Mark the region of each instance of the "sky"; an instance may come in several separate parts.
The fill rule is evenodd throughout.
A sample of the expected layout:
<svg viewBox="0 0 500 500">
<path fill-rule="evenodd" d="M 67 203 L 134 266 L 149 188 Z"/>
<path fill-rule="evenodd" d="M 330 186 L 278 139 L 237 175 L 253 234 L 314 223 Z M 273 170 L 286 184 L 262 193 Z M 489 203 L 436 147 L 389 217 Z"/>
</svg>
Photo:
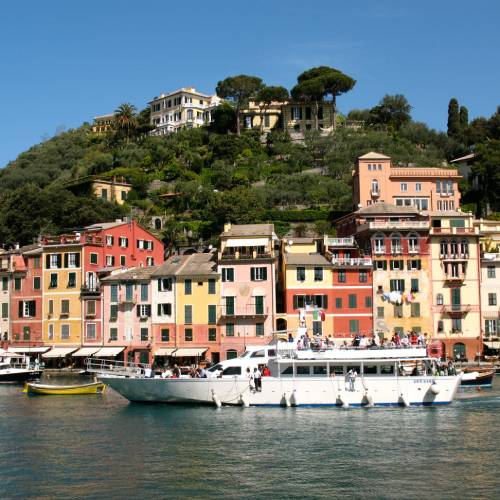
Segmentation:
<svg viewBox="0 0 500 500">
<path fill-rule="evenodd" d="M 348 2 L 335 0 L 252 0 L 171 2 L 164 0 L 87 0 L 78 2 L 65 0 L 9 0 L 0 4 L 0 167 L 4 166 L 21 152 L 62 130 L 76 127 L 98 115 L 111 112 L 121 103 L 130 102 L 142 110 L 154 96 L 185 86 L 193 86 L 200 91 L 212 94 L 219 79 L 242 73 L 261 77 L 266 84 L 293 87 L 298 73 L 317 65 L 333 66 L 358 80 L 353 90 L 337 100 L 341 112 L 374 106 L 386 94 L 403 93 L 413 107 L 412 117 L 437 129 L 446 130 L 448 99 L 455 97 L 468 108 L 470 118 L 491 115 L 500 103 L 500 37 L 498 31 L 500 4 L 499 0 L 420 0 L 416 2 L 401 0 L 361 0 Z"/>
</svg>

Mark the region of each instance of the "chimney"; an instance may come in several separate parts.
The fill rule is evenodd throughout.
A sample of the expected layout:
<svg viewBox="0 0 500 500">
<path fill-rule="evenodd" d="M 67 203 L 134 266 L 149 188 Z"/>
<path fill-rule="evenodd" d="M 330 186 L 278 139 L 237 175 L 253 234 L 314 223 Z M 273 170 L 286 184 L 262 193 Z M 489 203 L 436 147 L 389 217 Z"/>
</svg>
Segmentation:
<svg viewBox="0 0 500 500">
<path fill-rule="evenodd" d="M 228 232 L 231 228 L 231 223 L 229 222 L 227 223 L 225 223 L 224 226 L 224 232 Z"/>
</svg>

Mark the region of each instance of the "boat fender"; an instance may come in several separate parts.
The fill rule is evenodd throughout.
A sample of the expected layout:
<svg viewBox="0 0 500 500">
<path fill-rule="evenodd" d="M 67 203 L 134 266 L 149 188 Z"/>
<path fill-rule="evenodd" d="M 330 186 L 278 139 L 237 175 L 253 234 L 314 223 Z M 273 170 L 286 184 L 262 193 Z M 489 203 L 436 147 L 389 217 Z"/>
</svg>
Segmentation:
<svg viewBox="0 0 500 500">
<path fill-rule="evenodd" d="M 243 394 L 241 394 L 241 403 L 244 408 L 248 408 L 250 405 L 250 404 L 247 397 Z"/>
<path fill-rule="evenodd" d="M 366 408 L 367 407 L 373 407 L 374 405 L 374 403 L 373 396 L 367 392 L 366 392 L 364 396 L 364 400 Z"/>
<path fill-rule="evenodd" d="M 217 408 L 220 408 L 222 405 L 221 401 L 217 394 L 216 394 L 214 390 L 212 390 L 212 399 L 214 402 Z"/>
<path fill-rule="evenodd" d="M 339 394 L 337 398 L 337 404 L 341 406 L 343 408 L 348 408 L 349 406 L 349 404 L 343 396 Z"/>
<path fill-rule="evenodd" d="M 291 407 L 291 399 L 290 394 L 286 393 L 285 392 L 283 396 L 286 407 Z"/>
<path fill-rule="evenodd" d="M 298 394 L 296 389 L 294 389 L 290 398 L 290 401 L 293 406 L 299 406 L 299 399 Z"/>
<path fill-rule="evenodd" d="M 440 391 L 440 389 L 437 383 L 435 382 L 433 382 L 430 387 L 431 394 L 438 395 Z"/>
<path fill-rule="evenodd" d="M 400 403 L 405 407 L 410 407 L 410 403 L 407 397 L 402 393 L 400 396 Z"/>
</svg>

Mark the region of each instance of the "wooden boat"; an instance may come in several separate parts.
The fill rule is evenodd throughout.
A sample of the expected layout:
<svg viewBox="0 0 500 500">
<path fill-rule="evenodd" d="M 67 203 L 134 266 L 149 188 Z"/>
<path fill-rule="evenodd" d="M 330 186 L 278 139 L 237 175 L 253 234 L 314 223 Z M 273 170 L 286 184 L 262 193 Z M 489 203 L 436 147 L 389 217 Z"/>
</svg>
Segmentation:
<svg viewBox="0 0 500 500">
<path fill-rule="evenodd" d="M 461 387 L 491 387 L 493 382 L 493 378 L 495 375 L 495 370 L 476 367 L 476 369 L 470 368 L 465 368 L 461 381 Z"/>
<path fill-rule="evenodd" d="M 25 386 L 23 392 L 31 394 L 48 395 L 72 395 L 95 394 L 100 394 L 104 392 L 106 385 L 101 382 L 94 382 L 86 384 L 72 385 L 52 385 L 33 383 L 25 383 Z"/>
</svg>

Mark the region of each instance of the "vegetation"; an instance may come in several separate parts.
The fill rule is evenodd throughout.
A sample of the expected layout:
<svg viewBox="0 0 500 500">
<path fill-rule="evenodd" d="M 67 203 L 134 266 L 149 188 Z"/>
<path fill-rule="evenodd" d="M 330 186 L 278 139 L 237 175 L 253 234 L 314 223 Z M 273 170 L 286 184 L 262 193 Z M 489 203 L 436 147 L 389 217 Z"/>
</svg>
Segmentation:
<svg viewBox="0 0 500 500">
<path fill-rule="evenodd" d="M 123 104 L 116 109 L 114 129 L 104 134 L 93 134 L 89 125 L 65 132 L 29 149 L 0 171 L 0 241 L 6 244 L 29 243 L 40 234 L 67 231 L 88 224 L 131 214 L 147 224 L 153 216 L 162 216 L 161 235 L 167 245 L 214 243 L 225 222 L 244 223 L 273 222 L 280 236 L 292 230 L 297 234 L 332 232 L 332 219 L 351 209 L 351 172 L 357 158 L 371 149 L 389 155 L 395 164 L 423 166 L 440 166 L 446 161 L 471 152 L 478 154 L 472 173 L 480 182 L 464 182 L 464 202 L 473 205 L 480 215 L 490 211 L 499 212 L 500 109 L 489 118 L 478 118 L 469 123 L 466 107 L 453 103 L 448 133 L 436 132 L 423 123 L 411 121 L 411 105 L 403 95 L 384 96 L 377 106 L 370 109 L 352 110 L 346 120 L 363 120 L 362 128 L 345 127 L 346 118 L 336 112 L 336 98 L 352 88 L 356 81 L 334 68 L 318 67 L 300 74 L 291 96 L 310 102 L 312 107 L 325 98 L 329 99 L 337 116 L 337 129 L 325 136 L 314 130 L 306 133 L 303 142 L 293 142 L 285 131 L 273 130 L 263 144 L 261 131 L 240 130 L 240 111 L 252 97 L 261 103 L 261 117 L 271 103 L 288 97 L 287 88 L 265 86 L 260 78 L 244 75 L 227 78 L 218 83 L 217 92 L 232 102 L 220 105 L 213 113 L 214 122 L 208 128 L 185 130 L 170 135 L 155 137 L 149 135 L 149 108 L 138 112 L 131 104 Z M 123 177 L 134 186 L 125 206 L 121 207 L 69 188 L 67 183 L 88 176 L 103 178 Z"/>
</svg>

